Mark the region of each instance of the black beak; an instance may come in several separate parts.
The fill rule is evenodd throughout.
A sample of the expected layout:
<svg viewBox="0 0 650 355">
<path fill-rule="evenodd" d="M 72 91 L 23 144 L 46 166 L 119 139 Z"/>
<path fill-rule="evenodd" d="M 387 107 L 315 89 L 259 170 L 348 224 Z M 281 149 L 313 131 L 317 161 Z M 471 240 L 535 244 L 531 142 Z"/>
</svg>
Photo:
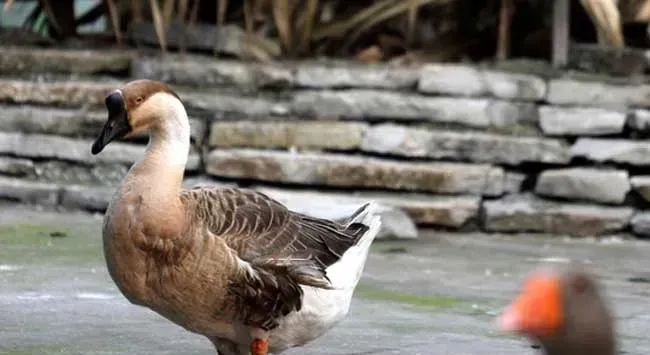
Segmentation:
<svg viewBox="0 0 650 355">
<path fill-rule="evenodd" d="M 129 122 L 122 95 L 120 91 L 115 91 L 107 96 L 105 99 L 105 105 L 108 111 L 108 119 L 99 135 L 93 143 L 91 151 L 93 155 L 100 153 L 106 145 L 107 145 L 112 141 L 123 137 L 132 130 L 132 128 Z"/>
</svg>

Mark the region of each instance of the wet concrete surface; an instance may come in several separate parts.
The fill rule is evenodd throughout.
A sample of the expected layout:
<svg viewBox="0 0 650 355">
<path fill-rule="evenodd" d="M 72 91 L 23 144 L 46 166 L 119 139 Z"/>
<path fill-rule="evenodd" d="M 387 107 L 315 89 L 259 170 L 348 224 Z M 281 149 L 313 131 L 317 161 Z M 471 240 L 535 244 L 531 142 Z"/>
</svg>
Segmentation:
<svg viewBox="0 0 650 355">
<path fill-rule="evenodd" d="M 650 354 L 650 296 L 650 283 L 629 282 L 629 278 L 650 276 L 650 242 L 609 238 L 598 240 L 574 240 L 541 236 L 460 234 L 425 232 L 419 241 L 375 243 L 348 318 L 323 337 L 301 349 L 287 350 L 286 355 L 309 354 L 319 355 L 332 354 L 442 354 L 459 355 L 482 354 L 536 354 L 525 339 L 502 334 L 493 328 L 493 319 L 516 292 L 527 273 L 541 264 L 575 260 L 588 263 L 590 270 L 600 277 L 616 316 L 621 346 L 626 354 Z M 12 205 L 0 205 L 0 354 L 214 354 L 213 348 L 203 337 L 189 333 L 148 310 L 128 303 L 114 286 L 106 271 L 102 254 L 100 232 L 101 216 L 78 213 L 59 213 Z"/>
</svg>

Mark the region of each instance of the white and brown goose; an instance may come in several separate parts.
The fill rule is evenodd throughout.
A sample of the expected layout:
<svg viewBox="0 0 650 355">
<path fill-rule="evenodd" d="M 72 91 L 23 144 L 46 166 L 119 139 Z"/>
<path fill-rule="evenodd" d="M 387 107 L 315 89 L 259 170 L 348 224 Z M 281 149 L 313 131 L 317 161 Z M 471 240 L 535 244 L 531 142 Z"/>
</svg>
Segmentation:
<svg viewBox="0 0 650 355">
<path fill-rule="evenodd" d="M 354 290 L 362 274 L 370 246 L 380 228 L 381 222 L 372 202 L 364 205 L 342 223 L 294 213 L 264 194 L 250 190 L 231 188 L 198 188 L 183 190 L 181 186 L 190 146 L 190 128 L 186 111 L 179 97 L 163 81 L 135 80 L 110 93 L 105 99 L 108 119 L 92 147 L 92 154 L 98 154 L 113 140 L 147 131 L 150 137 L 144 158 L 132 166 L 106 211 L 103 228 L 104 253 L 109 273 L 123 295 L 132 303 L 149 308 L 188 330 L 208 337 L 221 355 L 264 355 L 303 345 L 321 336 L 347 315 Z"/>
</svg>

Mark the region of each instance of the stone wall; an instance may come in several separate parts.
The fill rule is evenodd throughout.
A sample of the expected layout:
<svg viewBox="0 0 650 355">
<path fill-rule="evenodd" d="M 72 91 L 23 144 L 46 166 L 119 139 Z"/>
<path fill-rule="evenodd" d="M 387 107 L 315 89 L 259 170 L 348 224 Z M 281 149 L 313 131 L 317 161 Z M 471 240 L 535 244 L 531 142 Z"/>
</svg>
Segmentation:
<svg viewBox="0 0 650 355">
<path fill-rule="evenodd" d="M 345 209 L 330 206 L 346 206 L 373 198 L 387 209 L 386 220 L 403 212 L 419 225 L 463 231 L 480 229 L 489 232 L 537 232 L 576 236 L 604 235 L 630 232 L 638 236 L 650 236 L 650 212 L 643 211 L 650 205 L 650 143 L 643 138 L 650 132 L 650 84 L 564 74 L 542 75 L 467 66 L 433 64 L 405 67 L 324 61 L 266 64 L 241 62 L 186 55 L 149 56 L 135 51 L 75 51 L 14 48 L 0 48 L 0 198 L 102 212 L 129 165 L 143 155 L 144 136 L 110 145 L 101 155 L 92 156 L 89 149 L 105 118 L 103 98 L 111 90 L 130 78 L 156 78 L 170 83 L 184 101 L 191 118 L 193 146 L 187 170 L 187 184 L 237 184 L 262 190 L 299 210 L 319 206 L 334 217 Z M 415 236 L 409 226 L 391 225 L 395 235 Z"/>
</svg>

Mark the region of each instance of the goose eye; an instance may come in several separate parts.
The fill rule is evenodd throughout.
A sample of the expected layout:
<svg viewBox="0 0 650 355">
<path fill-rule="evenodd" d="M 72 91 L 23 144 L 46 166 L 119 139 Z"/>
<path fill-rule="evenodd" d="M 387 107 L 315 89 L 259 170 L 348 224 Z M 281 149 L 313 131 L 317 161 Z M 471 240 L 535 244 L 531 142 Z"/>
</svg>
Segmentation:
<svg viewBox="0 0 650 355">
<path fill-rule="evenodd" d="M 140 96 L 135 99 L 136 104 L 138 104 L 142 102 L 143 100 L 144 99 Z"/>
</svg>

